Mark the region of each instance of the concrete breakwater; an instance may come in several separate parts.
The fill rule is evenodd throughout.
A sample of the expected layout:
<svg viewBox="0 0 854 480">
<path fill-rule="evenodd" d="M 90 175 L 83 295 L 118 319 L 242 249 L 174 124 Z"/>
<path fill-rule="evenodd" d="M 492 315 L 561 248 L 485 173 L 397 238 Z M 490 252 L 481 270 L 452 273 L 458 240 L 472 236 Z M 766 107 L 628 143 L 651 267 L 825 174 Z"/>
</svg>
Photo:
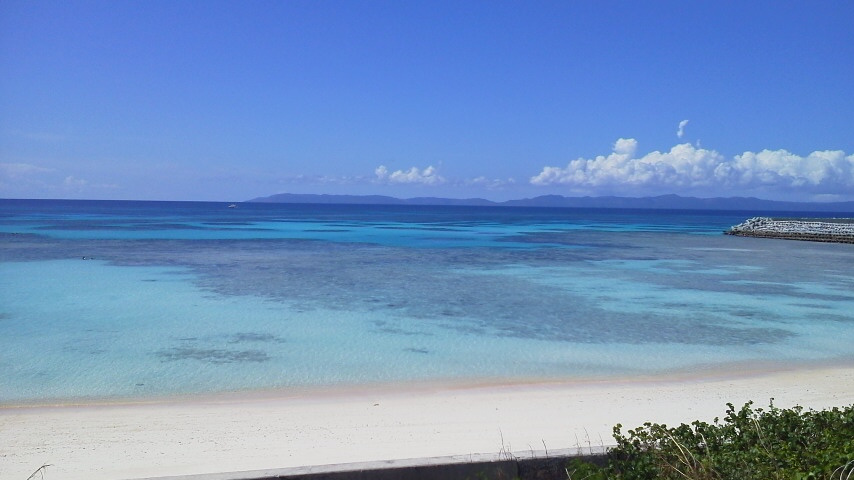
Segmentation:
<svg viewBox="0 0 854 480">
<path fill-rule="evenodd" d="M 530 451 L 530 457 L 526 451 L 519 456 L 507 453 L 459 455 L 458 456 L 395 460 L 333 465 L 328 465 L 240 472 L 204 474 L 143 478 L 136 480 L 428 480 L 443 479 L 448 480 L 493 479 L 546 480 L 564 480 L 568 478 L 570 462 L 576 459 L 602 466 L 607 463 L 607 447 L 591 447 L 544 452 Z"/>
<path fill-rule="evenodd" d="M 754 217 L 734 226 L 724 233 L 730 235 L 812 241 L 842 243 L 854 243 L 854 219 L 845 218 L 841 219 L 776 219 L 768 217 Z"/>
</svg>

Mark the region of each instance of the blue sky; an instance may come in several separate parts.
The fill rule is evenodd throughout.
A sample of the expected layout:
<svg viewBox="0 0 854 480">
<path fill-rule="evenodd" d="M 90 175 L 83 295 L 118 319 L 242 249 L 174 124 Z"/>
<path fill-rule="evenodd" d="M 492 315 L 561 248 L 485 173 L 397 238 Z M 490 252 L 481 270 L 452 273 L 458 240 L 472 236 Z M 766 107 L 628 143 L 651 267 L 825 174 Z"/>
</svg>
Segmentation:
<svg viewBox="0 0 854 480">
<path fill-rule="evenodd" d="M 283 192 L 506 199 L 548 194 L 642 196 L 669 193 L 698 196 L 740 196 L 800 200 L 854 200 L 854 1 L 737 2 L 495 1 L 236 1 L 56 2 L 8 0 L 0 3 L 0 197 L 238 201 Z"/>
</svg>

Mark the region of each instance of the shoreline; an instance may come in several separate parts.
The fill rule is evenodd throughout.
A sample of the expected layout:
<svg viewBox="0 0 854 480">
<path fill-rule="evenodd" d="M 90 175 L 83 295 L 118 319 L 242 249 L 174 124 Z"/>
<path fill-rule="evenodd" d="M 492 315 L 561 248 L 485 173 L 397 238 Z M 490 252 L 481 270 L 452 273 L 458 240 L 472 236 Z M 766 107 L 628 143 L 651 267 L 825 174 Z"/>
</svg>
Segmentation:
<svg viewBox="0 0 854 480">
<path fill-rule="evenodd" d="M 660 372 L 626 373 L 591 376 L 563 377 L 536 377 L 514 378 L 469 377 L 372 383 L 311 385 L 207 392 L 167 393 L 148 396 L 130 396 L 57 398 L 4 402 L 0 401 L 0 416 L 5 411 L 15 410 L 57 408 L 88 408 L 116 406 L 137 406 L 148 405 L 244 401 L 248 399 L 288 399 L 354 396 L 370 393 L 422 392 L 537 387 L 552 385 L 563 386 L 607 385 L 631 385 L 643 383 L 710 381 L 751 377 L 789 372 L 843 368 L 854 366 L 854 356 L 829 359 L 790 361 L 769 361 L 747 360 L 727 363 L 701 364 Z"/>
<path fill-rule="evenodd" d="M 436 384 L 303 392 L 259 392 L 226 394 L 153 402 L 46 406 L 0 407 L 0 478 L 25 478 L 43 464 L 50 464 L 48 478 L 112 479 L 255 470 L 409 458 L 608 446 L 614 443 L 610 433 L 616 423 L 632 429 L 647 421 L 672 424 L 723 417 L 728 401 L 737 408 L 752 399 L 757 407 L 767 407 L 771 398 L 782 408 L 798 405 L 818 409 L 854 404 L 854 363 L 787 368 L 763 365 L 719 371 L 614 380 L 463 385 Z"/>
</svg>

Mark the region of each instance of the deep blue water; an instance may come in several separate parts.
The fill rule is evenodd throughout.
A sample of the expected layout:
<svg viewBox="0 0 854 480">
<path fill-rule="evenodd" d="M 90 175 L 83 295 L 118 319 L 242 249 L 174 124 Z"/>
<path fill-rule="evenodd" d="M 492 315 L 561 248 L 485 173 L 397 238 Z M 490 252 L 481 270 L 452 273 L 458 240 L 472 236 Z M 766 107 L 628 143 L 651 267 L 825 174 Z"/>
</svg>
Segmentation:
<svg viewBox="0 0 854 480">
<path fill-rule="evenodd" d="M 243 204 L 233 209 L 222 203 L 0 200 L 0 404 L 95 398 L 142 397 L 237 390 L 430 381 L 501 381 L 603 377 L 705 370 L 746 363 L 797 365 L 810 362 L 853 362 L 854 353 L 854 246 L 724 236 L 721 231 L 761 212 L 673 211 L 481 207 Z M 819 212 L 792 216 L 829 216 Z"/>
</svg>

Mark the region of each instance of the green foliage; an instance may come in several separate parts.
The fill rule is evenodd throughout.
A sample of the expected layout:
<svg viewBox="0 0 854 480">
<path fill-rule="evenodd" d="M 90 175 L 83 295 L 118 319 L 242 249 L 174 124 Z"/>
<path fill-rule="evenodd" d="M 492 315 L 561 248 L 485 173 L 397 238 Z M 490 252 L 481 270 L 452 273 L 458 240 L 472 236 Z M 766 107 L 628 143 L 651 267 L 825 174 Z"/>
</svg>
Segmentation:
<svg viewBox="0 0 854 480">
<path fill-rule="evenodd" d="M 594 464 L 577 459 L 573 459 L 566 469 L 567 476 L 569 480 L 608 480 L 607 470 Z"/>
<path fill-rule="evenodd" d="M 617 446 L 609 451 L 608 467 L 591 472 L 585 472 L 591 479 L 634 480 L 669 479 L 716 480 L 770 480 L 775 479 L 798 480 L 854 480 L 854 406 L 821 411 L 805 410 L 801 407 L 780 409 L 771 404 L 767 410 L 755 408 L 750 401 L 738 410 L 730 403 L 723 420 L 716 418 L 712 424 L 698 421 L 673 428 L 660 424 L 648 423 L 623 435 L 621 424 L 613 428 Z"/>
</svg>

